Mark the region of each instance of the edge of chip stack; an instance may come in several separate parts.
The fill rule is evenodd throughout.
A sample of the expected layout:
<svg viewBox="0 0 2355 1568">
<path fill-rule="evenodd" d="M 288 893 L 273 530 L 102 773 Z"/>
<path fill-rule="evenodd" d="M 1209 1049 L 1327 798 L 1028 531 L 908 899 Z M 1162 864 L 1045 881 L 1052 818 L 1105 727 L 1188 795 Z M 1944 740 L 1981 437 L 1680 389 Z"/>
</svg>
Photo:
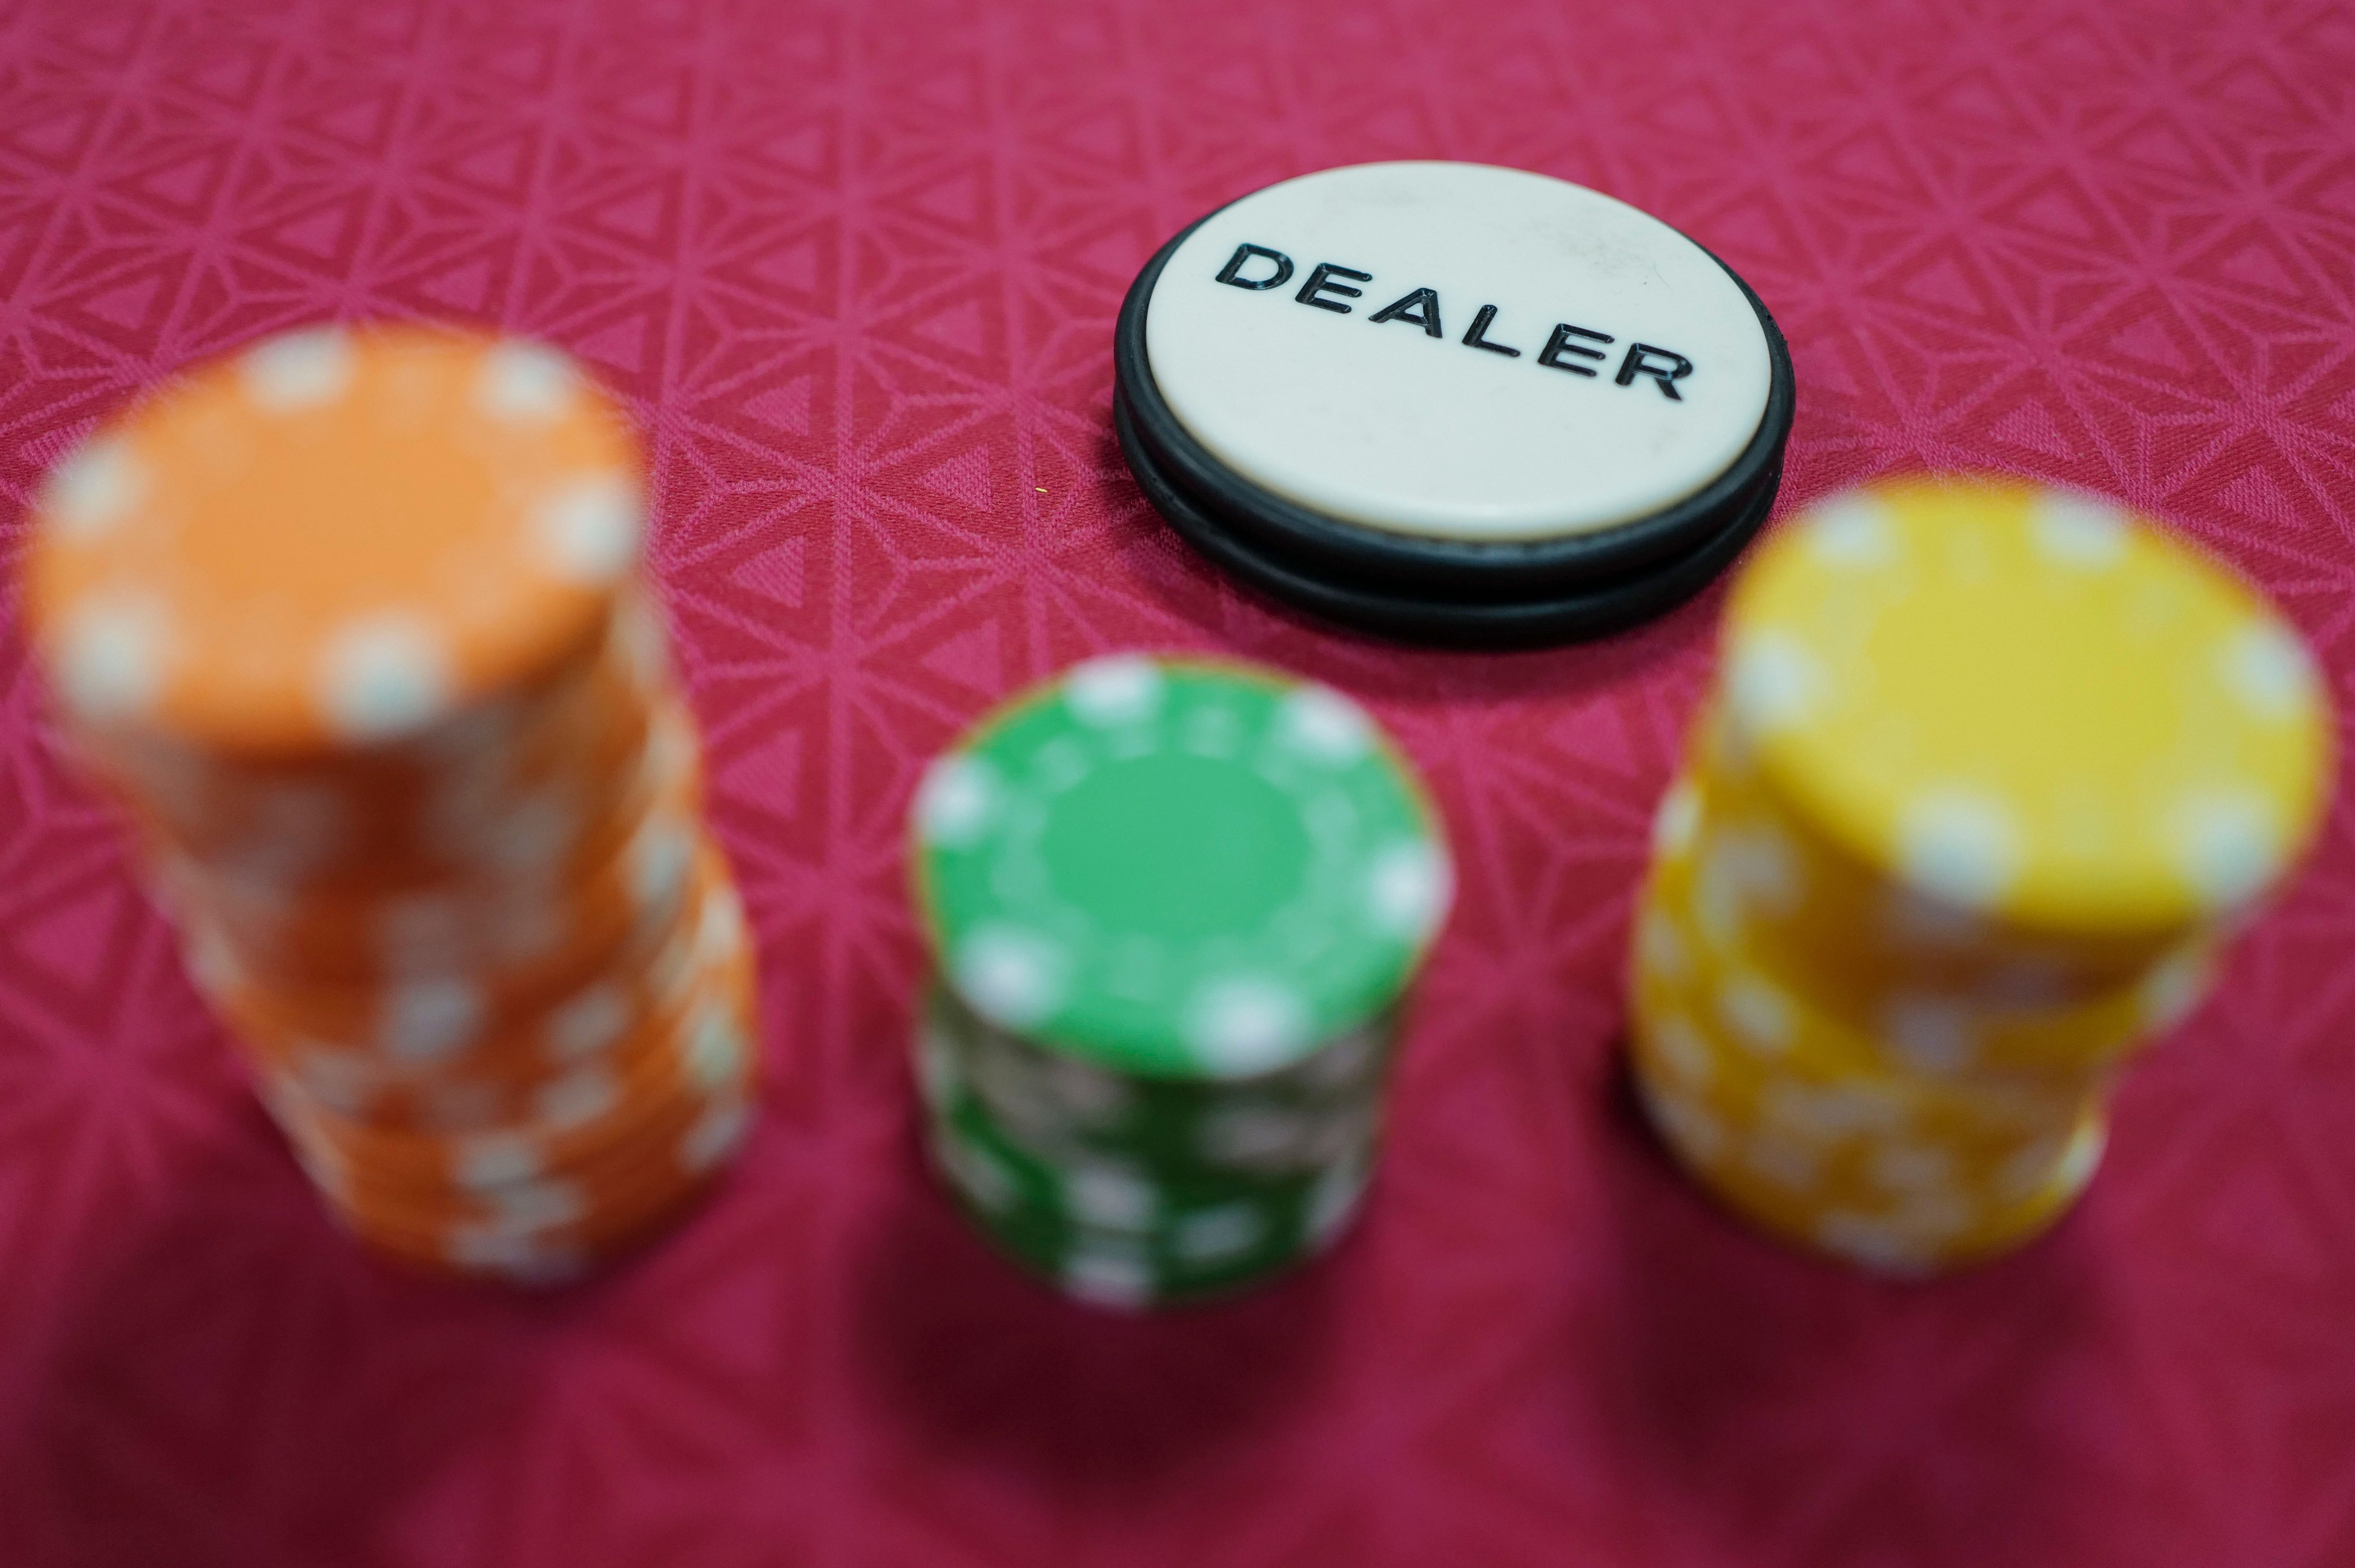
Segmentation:
<svg viewBox="0 0 2355 1568">
<path fill-rule="evenodd" d="M 945 1186 L 997 1250 L 1076 1299 L 1135 1309 L 1231 1294 L 1316 1255 L 1346 1231 L 1376 1166 L 1389 1068 L 1407 987 L 1446 913 L 1453 882 L 1438 822 L 1410 765 L 1361 709 L 1332 689 L 1241 665 L 1121 654 L 1087 662 L 1018 697 L 982 721 L 929 769 L 911 813 L 911 859 L 922 925 L 936 965 L 914 1032 L 925 1146 Z"/>
<path fill-rule="evenodd" d="M 702 827 L 699 747 L 642 560 L 644 462 L 621 410 L 568 357 L 539 344 L 436 326 L 304 328 L 194 368 L 107 422 L 51 474 L 38 499 L 24 575 L 28 626 L 74 752 L 132 822 L 157 897 L 181 927 L 191 976 L 241 1051 L 264 1100 L 341 1224 L 380 1253 L 439 1271 L 535 1283 L 563 1281 L 652 1233 L 726 1166 L 750 1125 L 758 1066 L 754 957 L 728 865 Z"/>
<path fill-rule="evenodd" d="M 2296 865 L 2318 827 L 2332 776 L 2331 716 L 2319 676 L 2291 625 L 2264 598 L 2147 519 L 2091 496 L 2008 480 L 1887 480 L 1815 504 L 1771 539 L 1736 585 L 1726 616 L 1722 673 L 1656 820 L 1653 867 L 1638 905 L 1630 964 L 1632 1064 L 1639 1097 L 1671 1151 L 1721 1202 L 1773 1234 L 1879 1271 L 1913 1275 L 1966 1264 L 2019 1246 L 2066 1213 L 2095 1173 L 2106 1142 L 2110 1092 L 2121 1063 L 2198 1005 L 2231 938 Z"/>
</svg>

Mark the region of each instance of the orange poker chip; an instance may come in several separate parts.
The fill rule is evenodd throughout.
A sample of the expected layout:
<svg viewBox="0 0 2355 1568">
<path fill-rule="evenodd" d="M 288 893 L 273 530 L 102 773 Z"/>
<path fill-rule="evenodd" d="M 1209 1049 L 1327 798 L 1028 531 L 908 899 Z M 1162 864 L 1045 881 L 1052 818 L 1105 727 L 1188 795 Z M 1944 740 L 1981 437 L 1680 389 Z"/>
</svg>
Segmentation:
<svg viewBox="0 0 2355 1568">
<path fill-rule="evenodd" d="M 357 1139 L 346 1124 L 323 1140 L 321 1124 L 290 1125 L 308 1168 L 346 1228 L 381 1251 L 432 1268 L 528 1280 L 565 1278 L 637 1240 L 691 1199 L 734 1154 L 749 1126 L 759 1068 L 753 965 L 743 944 L 706 968 L 684 1013 L 664 1035 L 651 1070 L 618 1087 L 605 1114 L 577 1125 L 529 1124 L 465 1136 L 396 1140 L 371 1131 Z M 410 1151 L 404 1159 L 390 1154 L 401 1143 Z"/>
<path fill-rule="evenodd" d="M 627 1076 L 655 1043 L 657 1021 L 678 1015 L 703 971 L 740 952 L 748 940 L 738 897 L 715 856 L 708 853 L 687 919 L 670 922 L 650 956 L 596 966 L 581 984 L 554 995 L 538 1008 L 439 1059 L 401 1062 L 378 1051 L 341 1049 L 314 1040 L 245 1028 L 240 1039 L 266 1077 L 324 1113 L 376 1125 L 443 1134 L 464 1132 L 605 1100 L 613 1079 Z M 411 1006 L 432 1007 L 422 993 Z"/>
<path fill-rule="evenodd" d="M 361 1184 L 322 1172 L 322 1187 L 343 1222 L 371 1243 L 415 1261 L 472 1272 L 506 1273 L 531 1259 L 589 1261 L 631 1241 L 707 1184 L 735 1153 L 750 1125 L 759 1067 L 757 1051 L 748 1049 L 718 1055 L 709 1053 L 677 1104 L 624 1129 L 585 1159 L 549 1168 L 524 1163 L 464 1190 Z M 749 989 L 729 1009 L 740 1038 L 750 1040 L 753 1023 Z"/>
<path fill-rule="evenodd" d="M 633 853 L 640 872 L 621 879 L 594 902 L 517 912 L 535 945 L 517 963 L 410 974 L 382 981 L 343 985 L 304 985 L 243 972 L 216 953 L 198 953 L 197 983 L 223 1018 L 266 1056 L 314 1048 L 375 1056 L 391 1069 L 459 1066 L 484 1042 L 524 1026 L 602 975 L 630 971 L 660 951 L 692 903 L 700 827 L 691 819 L 649 822 L 645 841 L 651 848 Z M 585 939 L 538 953 L 539 926 L 559 934 L 570 928 Z"/>
<path fill-rule="evenodd" d="M 713 966 L 733 962 L 748 943 L 732 891 L 722 884 L 692 923 L 681 922 L 647 964 L 604 971 L 510 1029 L 481 1040 L 454 1061 L 402 1067 L 368 1053 L 333 1051 L 304 1041 L 288 1050 L 254 1050 L 252 1058 L 274 1093 L 292 1094 L 297 1106 L 326 1125 L 350 1124 L 404 1136 L 450 1136 L 532 1119 L 578 1122 L 621 1100 L 625 1086 L 656 1069 L 650 1065 L 668 1051 L 665 1035 L 710 987 Z"/>
<path fill-rule="evenodd" d="M 677 1168 L 634 1192 L 629 1202 L 600 1208 L 567 1223 L 534 1226 L 465 1219 L 414 1219 L 330 1204 L 331 1212 L 348 1232 L 388 1260 L 435 1275 L 537 1285 L 562 1285 L 647 1243 L 661 1229 L 678 1221 L 712 1192 L 724 1170 L 733 1145 L 702 1170 Z M 735 1123 L 739 1139 L 744 1123 Z"/>
<path fill-rule="evenodd" d="M 626 808 L 626 793 L 652 734 L 677 707 L 639 644 L 661 639 L 634 594 L 594 650 L 594 661 L 542 688 L 486 704 L 431 738 L 358 763 L 208 759 L 158 737 L 90 740 L 91 761 L 116 780 L 130 813 L 160 859 L 197 866 L 248 900 L 371 896 L 473 876 L 547 869 L 593 852 L 596 830 Z"/>
<path fill-rule="evenodd" d="M 703 962 L 676 1006 L 639 1026 L 639 1040 L 624 1042 L 613 1051 L 615 1064 L 595 1073 L 600 1091 L 550 1103 L 529 1119 L 457 1135 L 412 1130 L 332 1112 L 299 1093 L 273 1097 L 281 1123 L 305 1153 L 332 1170 L 391 1187 L 468 1190 L 526 1173 L 563 1169 L 588 1160 L 640 1127 L 678 1115 L 696 1088 L 722 1082 L 750 1048 L 743 1021 L 750 1014 L 754 976 L 749 947 L 741 944 Z"/>
<path fill-rule="evenodd" d="M 517 1235 L 577 1230 L 585 1225 L 619 1222 L 651 1210 L 710 1171 L 733 1153 L 749 1127 L 759 1069 L 750 1054 L 728 1078 L 680 1098 L 681 1114 L 649 1121 L 600 1151 L 597 1158 L 462 1192 L 426 1189 L 409 1189 L 326 1182 L 325 1189 L 339 1208 L 369 1220 L 378 1228 L 423 1233 L 462 1226 Z"/>
<path fill-rule="evenodd" d="M 631 1244 L 693 1198 L 742 1139 L 757 1074 L 755 966 L 730 874 L 704 833 L 698 741 L 672 675 L 663 619 L 639 569 L 645 504 L 640 452 L 613 400 L 552 349 L 475 333 L 372 325 L 291 333 L 194 370 L 116 419 L 49 475 L 37 500 L 24 573 L 26 621 L 73 749 L 121 805 L 148 853 L 158 898 L 184 927 L 194 978 L 249 1056 L 265 1096 L 341 1223 L 388 1255 L 459 1275 L 551 1279 Z"/>
<path fill-rule="evenodd" d="M 152 731 L 211 754 L 289 757 L 365 750 L 415 737 L 486 697 L 530 688 L 580 657 L 637 566 L 645 508 L 640 453 L 616 406 L 562 356 L 538 345 L 425 327 L 386 325 L 289 333 L 197 369 L 131 411 L 60 464 L 39 496 L 25 575 L 27 624 L 75 722 L 98 733 Z"/>
<path fill-rule="evenodd" d="M 209 876 L 194 861 L 176 859 L 161 871 L 158 895 L 182 916 L 199 949 L 198 984 L 235 1008 L 238 993 L 261 990 L 284 997 L 293 1027 L 320 1027 L 336 1033 L 372 988 L 464 970 L 485 990 L 535 995 L 593 962 L 660 902 L 690 859 L 701 803 L 700 772 L 691 722 L 675 701 L 666 705 L 632 771 L 627 809 L 591 826 L 591 844 L 558 865 L 481 869 L 464 880 L 339 895 L 280 893 Z M 334 997 L 322 1009 L 299 1008 L 298 998 L 316 990 Z"/>
<path fill-rule="evenodd" d="M 353 1180 L 313 1164 L 314 1179 L 343 1222 L 374 1245 L 422 1261 L 481 1271 L 485 1264 L 509 1265 L 542 1253 L 590 1261 L 673 1211 L 733 1157 L 751 1124 L 758 1070 L 757 1052 L 748 1049 L 705 1061 L 705 1066 L 663 1110 L 616 1127 L 604 1144 L 571 1164 L 543 1168 L 531 1165 L 485 1172 L 500 1178 L 465 1188 L 390 1185 L 378 1179 Z M 732 1012 L 742 1039 L 750 1040 L 751 1015 L 749 992 Z"/>
</svg>

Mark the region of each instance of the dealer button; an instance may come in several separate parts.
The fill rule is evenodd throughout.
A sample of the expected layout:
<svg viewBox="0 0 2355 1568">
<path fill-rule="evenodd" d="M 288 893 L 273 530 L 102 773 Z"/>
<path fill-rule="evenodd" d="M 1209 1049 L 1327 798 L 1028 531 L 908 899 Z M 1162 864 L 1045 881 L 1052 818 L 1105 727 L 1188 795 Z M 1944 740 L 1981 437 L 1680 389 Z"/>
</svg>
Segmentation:
<svg viewBox="0 0 2355 1568">
<path fill-rule="evenodd" d="M 1117 332 L 1117 387 L 1122 443 L 1146 496 L 1195 545 L 1260 588 L 1321 613 L 1392 635 L 1476 642 L 1554 640 L 1600 633 L 1664 609 L 1706 582 L 1762 522 L 1774 496 L 1794 404 L 1788 355 L 1769 314 L 1746 284 L 1705 250 L 1661 221 L 1605 195 L 1541 175 L 1472 164 L 1412 162 L 1334 168 L 1271 186 L 1212 213 L 1163 248 L 1132 287 Z"/>
</svg>

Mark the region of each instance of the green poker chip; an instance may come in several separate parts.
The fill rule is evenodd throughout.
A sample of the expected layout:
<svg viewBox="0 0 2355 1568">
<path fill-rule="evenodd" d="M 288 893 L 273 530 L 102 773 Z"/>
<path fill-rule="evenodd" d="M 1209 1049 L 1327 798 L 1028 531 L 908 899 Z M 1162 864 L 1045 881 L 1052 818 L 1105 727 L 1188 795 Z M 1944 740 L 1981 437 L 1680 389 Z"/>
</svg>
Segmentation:
<svg viewBox="0 0 2355 1568">
<path fill-rule="evenodd" d="M 1448 910 L 1450 865 L 1423 793 L 1402 758 L 1361 708 L 1329 688 L 1246 667 L 1120 655 L 1085 663 L 1006 706 L 932 767 L 915 798 L 911 854 L 919 911 L 947 984 L 981 1019 L 1078 1061 L 1146 1079 L 1227 1081 L 1276 1072 L 1381 1014 L 1398 1000 Z"/>
<path fill-rule="evenodd" d="M 1336 1242 L 1356 1211 L 1374 1163 L 1370 1140 L 1343 1151 L 1327 1164 L 1276 1179 L 1169 1185 L 1132 1168 L 1097 1160 L 1064 1161 L 1044 1156 L 996 1124 L 973 1095 L 954 1088 L 929 1107 L 927 1142 L 946 1185 L 980 1231 L 1003 1253 L 1071 1296 L 1103 1306 L 1138 1307 L 1175 1304 L 1232 1293 L 1305 1262 Z"/>
<path fill-rule="evenodd" d="M 1328 688 L 1241 667 L 1122 655 L 1082 665 L 1000 709 L 932 768 L 918 793 L 911 821 L 913 880 L 939 974 L 920 1012 L 913 1045 L 928 1147 L 945 1187 L 996 1249 L 1078 1299 L 1139 1308 L 1230 1294 L 1316 1255 L 1344 1231 L 1372 1173 L 1403 993 L 1449 906 L 1449 864 L 1423 793 L 1401 757 L 1361 709 Z"/>
<path fill-rule="evenodd" d="M 931 988 L 918 1026 L 916 1068 L 929 1101 L 937 1104 L 953 1089 L 968 1091 L 995 1123 L 1048 1156 L 1076 1160 L 1114 1159 L 1135 1163 L 1166 1180 L 1274 1178 L 1318 1165 L 1362 1141 L 1378 1118 L 1399 1020 L 1395 1008 L 1331 1039 L 1295 1063 L 1249 1079 L 1213 1081 L 1132 1078 L 1049 1050 L 987 1024 L 936 983 Z"/>
</svg>

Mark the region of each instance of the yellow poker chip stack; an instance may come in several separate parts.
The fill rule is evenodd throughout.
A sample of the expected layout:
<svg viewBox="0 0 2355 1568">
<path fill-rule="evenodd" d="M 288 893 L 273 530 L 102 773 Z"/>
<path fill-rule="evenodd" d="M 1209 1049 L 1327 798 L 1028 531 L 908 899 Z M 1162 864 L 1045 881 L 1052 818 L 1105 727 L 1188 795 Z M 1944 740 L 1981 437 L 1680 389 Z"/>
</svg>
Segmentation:
<svg viewBox="0 0 2355 1568">
<path fill-rule="evenodd" d="M 2227 572 L 2123 509 L 2073 493 L 2010 482 L 1884 482 L 1817 505 L 1764 548 L 1732 594 L 1722 675 L 1659 814 L 1631 960 L 1632 1057 L 1641 1099 L 1670 1148 L 1726 1204 L 1771 1232 L 1870 1267 L 1914 1273 L 1963 1264 L 2024 1242 L 2062 1213 L 2099 1164 L 2109 1078 L 2127 1053 L 2195 1005 L 2233 928 L 2297 859 L 2319 824 L 2332 768 L 2329 712 L 2313 662 L 2283 616 Z"/>
</svg>

